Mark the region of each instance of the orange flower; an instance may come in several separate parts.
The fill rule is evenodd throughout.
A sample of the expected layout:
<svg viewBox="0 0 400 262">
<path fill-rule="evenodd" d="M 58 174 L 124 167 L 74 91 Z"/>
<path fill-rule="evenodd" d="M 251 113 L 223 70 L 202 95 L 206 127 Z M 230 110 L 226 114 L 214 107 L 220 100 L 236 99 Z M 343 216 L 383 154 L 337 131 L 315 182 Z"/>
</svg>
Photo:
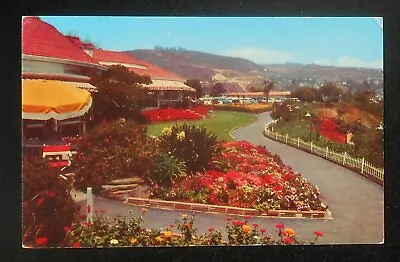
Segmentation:
<svg viewBox="0 0 400 262">
<path fill-rule="evenodd" d="M 131 238 L 130 242 L 133 246 L 137 241 L 137 239 L 135 238 Z"/>
<path fill-rule="evenodd" d="M 186 223 L 183 225 L 187 228 L 190 228 L 191 226 L 191 224 L 190 223 Z"/>
<path fill-rule="evenodd" d="M 166 239 L 170 239 L 172 236 L 173 235 L 171 231 L 167 231 L 162 234 L 164 234 L 164 238 Z"/>
<path fill-rule="evenodd" d="M 290 228 L 286 228 L 285 231 L 286 235 L 289 237 L 294 237 L 295 235 L 295 231 L 294 230 Z"/>
<path fill-rule="evenodd" d="M 243 231 L 247 233 L 249 233 L 253 230 L 252 229 L 251 227 L 247 225 L 243 225 L 242 228 Z"/>
</svg>

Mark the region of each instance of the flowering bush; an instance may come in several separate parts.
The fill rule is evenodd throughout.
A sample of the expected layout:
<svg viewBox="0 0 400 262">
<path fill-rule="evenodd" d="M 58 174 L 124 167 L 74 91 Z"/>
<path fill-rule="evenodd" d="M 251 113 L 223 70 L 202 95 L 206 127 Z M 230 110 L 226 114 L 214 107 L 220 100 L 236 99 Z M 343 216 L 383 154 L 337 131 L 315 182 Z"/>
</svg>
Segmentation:
<svg viewBox="0 0 400 262">
<path fill-rule="evenodd" d="M 204 127 L 199 127 L 183 124 L 185 125 L 175 125 L 171 127 L 164 128 L 161 135 L 159 137 L 159 146 L 161 151 L 174 156 L 184 161 L 188 172 L 191 173 L 204 170 L 208 164 L 211 158 L 219 152 L 219 145 L 217 136 L 213 132 L 209 131 Z"/>
<path fill-rule="evenodd" d="M 76 183 L 75 184 L 78 189 L 84 189 L 88 186 L 93 187 L 94 190 L 99 190 L 102 185 L 114 179 L 123 178 L 134 176 L 149 177 L 150 173 L 153 168 L 158 150 L 156 144 L 152 139 L 146 136 L 145 127 L 138 125 L 131 121 L 127 121 L 122 119 L 109 123 L 104 123 L 99 125 L 83 136 L 78 146 L 77 153 L 73 158 L 71 169 L 76 175 Z"/>
<path fill-rule="evenodd" d="M 323 204 L 319 198 L 319 190 L 310 184 L 298 173 L 293 172 L 291 168 L 282 164 L 280 159 L 269 152 L 265 147 L 259 146 L 255 146 L 245 141 L 237 142 L 223 142 L 222 145 L 223 150 L 211 160 L 210 169 L 201 174 L 189 177 L 172 187 L 171 192 L 181 190 L 185 190 L 192 194 L 180 194 L 175 196 L 179 199 L 185 198 L 190 201 L 197 202 L 196 192 L 202 195 L 206 194 L 207 203 L 218 205 L 226 205 L 250 208 L 255 208 L 259 210 L 278 209 L 307 211 L 312 210 L 319 210 L 323 211 L 328 208 Z"/>
<path fill-rule="evenodd" d="M 212 227 L 208 228 L 208 233 L 196 234 L 197 230 L 194 226 L 194 216 L 189 217 L 184 213 L 181 219 L 176 219 L 174 224 L 170 225 L 164 229 L 152 229 L 146 230 L 143 226 L 143 216 L 133 217 L 129 222 L 123 217 L 118 217 L 111 222 L 101 216 L 95 216 L 93 223 L 74 224 L 69 231 L 65 244 L 66 247 L 89 247 L 93 248 L 104 247 L 156 247 L 197 246 L 223 246 L 246 245 L 284 245 L 307 244 L 316 244 L 318 237 L 322 237 L 321 231 L 314 231 L 315 239 L 309 242 L 305 241 L 298 241 L 295 236 L 295 231 L 290 228 L 284 229 L 284 224 L 278 224 L 278 237 L 274 238 L 271 233 L 267 234 L 264 228 L 260 229 L 258 224 L 249 224 L 248 218 L 244 221 L 233 220 L 227 217 L 227 223 L 226 228 L 227 238 L 224 239 L 221 230 L 216 230 Z"/>
<path fill-rule="evenodd" d="M 333 141 L 337 143 L 346 143 L 346 135 L 340 132 L 334 120 L 329 118 L 321 118 L 320 121 L 321 121 L 319 129 L 319 134 L 329 140 Z"/>
<path fill-rule="evenodd" d="M 24 159 L 23 168 L 23 234 L 22 241 L 25 246 L 37 246 L 41 247 L 52 246 L 56 246 L 63 242 L 65 237 L 64 227 L 70 226 L 74 217 L 78 210 L 78 206 L 74 204 L 74 202 L 69 192 L 71 188 L 69 182 L 64 179 L 57 174 L 57 170 L 51 168 L 43 158 Z"/>
<path fill-rule="evenodd" d="M 207 116 L 208 112 L 208 108 L 204 106 L 199 106 L 190 110 L 178 109 L 171 108 L 161 109 L 155 109 L 143 111 L 142 113 L 149 121 L 154 122 L 164 122 L 168 121 L 187 120 L 197 120 L 201 119 L 206 116 Z"/>
</svg>

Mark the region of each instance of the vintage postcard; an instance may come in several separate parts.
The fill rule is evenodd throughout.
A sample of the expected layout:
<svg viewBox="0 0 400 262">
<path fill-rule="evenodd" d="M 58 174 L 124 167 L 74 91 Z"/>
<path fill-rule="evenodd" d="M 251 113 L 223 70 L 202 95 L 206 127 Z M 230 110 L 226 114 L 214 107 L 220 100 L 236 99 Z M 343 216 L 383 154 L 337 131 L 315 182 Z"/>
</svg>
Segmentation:
<svg viewBox="0 0 400 262">
<path fill-rule="evenodd" d="M 22 247 L 27 248 L 90 248 L 270 245 L 379 244 L 384 243 L 384 218 L 383 19 L 374 17 L 198 17 L 24 16 L 22 20 L 22 67 L 23 173 Z"/>
</svg>

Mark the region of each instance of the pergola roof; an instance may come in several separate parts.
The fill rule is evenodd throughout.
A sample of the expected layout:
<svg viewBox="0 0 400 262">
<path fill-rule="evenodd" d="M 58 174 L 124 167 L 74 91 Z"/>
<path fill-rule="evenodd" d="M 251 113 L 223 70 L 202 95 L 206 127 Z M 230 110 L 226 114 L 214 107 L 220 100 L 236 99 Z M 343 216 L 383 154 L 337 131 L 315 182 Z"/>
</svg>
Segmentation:
<svg viewBox="0 0 400 262">
<path fill-rule="evenodd" d="M 152 82 L 154 83 L 147 85 L 143 85 L 146 87 L 150 89 L 150 90 L 161 91 L 183 91 L 196 92 L 196 90 L 188 86 L 181 82 L 172 80 L 161 80 L 153 79 Z"/>
</svg>

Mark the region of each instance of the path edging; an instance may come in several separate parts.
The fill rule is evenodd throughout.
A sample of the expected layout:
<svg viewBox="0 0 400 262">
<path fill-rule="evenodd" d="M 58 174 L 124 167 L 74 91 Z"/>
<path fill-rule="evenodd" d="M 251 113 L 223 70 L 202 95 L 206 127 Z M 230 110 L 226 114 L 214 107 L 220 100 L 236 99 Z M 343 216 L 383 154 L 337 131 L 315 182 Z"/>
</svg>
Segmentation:
<svg viewBox="0 0 400 262">
<path fill-rule="evenodd" d="M 289 143 L 284 142 L 277 139 L 272 135 L 268 135 L 264 129 L 263 133 L 264 137 L 265 137 L 274 141 L 280 143 L 290 146 L 293 148 L 298 149 L 304 152 L 306 152 L 319 157 L 323 159 L 327 160 L 338 165 L 353 171 L 378 184 L 382 186 L 384 186 L 384 181 L 381 180 L 367 174 L 363 174 L 358 168 L 356 168 L 346 165 L 344 165 L 338 162 L 332 160 L 321 155 L 317 154 L 313 151 L 297 147 Z"/>
<path fill-rule="evenodd" d="M 305 211 L 283 210 L 270 210 L 262 212 L 255 209 L 213 205 L 195 203 L 191 203 L 171 201 L 148 199 L 129 197 L 125 202 L 132 205 L 160 209 L 172 210 L 195 211 L 209 213 L 215 213 L 231 215 L 244 216 L 248 215 L 254 217 L 277 217 L 281 218 L 318 219 L 333 219 L 329 210 L 325 211 Z"/>
</svg>

